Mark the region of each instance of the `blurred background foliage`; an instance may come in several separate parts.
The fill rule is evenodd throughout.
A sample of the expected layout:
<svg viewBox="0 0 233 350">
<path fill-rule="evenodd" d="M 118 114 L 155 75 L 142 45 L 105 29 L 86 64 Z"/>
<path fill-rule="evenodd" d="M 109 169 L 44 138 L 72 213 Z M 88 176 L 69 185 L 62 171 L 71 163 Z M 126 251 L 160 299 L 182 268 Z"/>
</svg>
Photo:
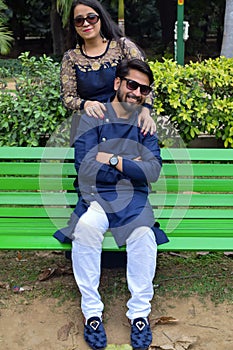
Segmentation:
<svg viewBox="0 0 233 350">
<path fill-rule="evenodd" d="M 14 43 L 8 57 L 15 58 L 19 56 L 21 52 L 30 51 L 32 55 L 38 55 L 43 54 L 61 56 L 66 49 L 70 47 L 69 26 L 63 27 L 62 18 L 57 9 L 58 0 L 5 0 L 6 8 L 0 12 L 5 16 L 9 30 L 13 32 Z M 125 0 L 125 28 L 126 34 L 142 47 L 150 58 L 161 60 L 164 55 L 168 58 L 172 58 L 174 54 L 173 41 L 174 43 L 174 25 L 177 15 L 177 0 Z M 225 4 L 225 0 L 197 0 L 195 1 L 185 1 L 184 12 L 184 19 L 189 22 L 190 26 L 189 31 L 189 38 L 186 44 L 186 49 L 185 56 L 188 61 L 190 57 L 194 60 L 198 60 L 210 57 L 218 57 L 220 52 L 223 33 Z M 101 2 L 108 10 L 116 22 L 118 18 L 118 0 L 102 0 Z"/>
</svg>

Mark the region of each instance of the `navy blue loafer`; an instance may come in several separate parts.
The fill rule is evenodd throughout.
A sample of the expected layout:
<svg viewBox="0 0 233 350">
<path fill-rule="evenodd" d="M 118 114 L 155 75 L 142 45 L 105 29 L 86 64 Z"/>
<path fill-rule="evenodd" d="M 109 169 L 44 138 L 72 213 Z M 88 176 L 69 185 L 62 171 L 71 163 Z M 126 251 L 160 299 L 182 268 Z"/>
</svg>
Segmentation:
<svg viewBox="0 0 233 350">
<path fill-rule="evenodd" d="M 133 349 L 134 350 L 147 350 L 152 342 L 152 334 L 149 322 L 144 318 L 138 318 L 134 319 L 132 324 L 131 327 L 131 345 Z"/>
<path fill-rule="evenodd" d="M 91 349 L 96 350 L 101 350 L 106 348 L 107 344 L 107 339 L 104 327 L 102 322 L 100 318 L 98 317 L 90 317 L 92 318 L 88 319 L 87 323 L 84 327 L 84 338 L 86 342 L 87 342 Z"/>
</svg>

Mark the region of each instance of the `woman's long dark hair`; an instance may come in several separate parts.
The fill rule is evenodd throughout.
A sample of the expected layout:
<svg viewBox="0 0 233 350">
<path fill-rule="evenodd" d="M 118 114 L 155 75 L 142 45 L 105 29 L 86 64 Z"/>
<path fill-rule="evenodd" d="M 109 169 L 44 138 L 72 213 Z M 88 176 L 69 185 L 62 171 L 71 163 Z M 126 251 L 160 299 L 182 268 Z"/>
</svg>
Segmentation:
<svg viewBox="0 0 233 350">
<path fill-rule="evenodd" d="M 119 38 L 123 37 L 123 33 L 122 32 L 118 26 L 112 19 L 110 15 L 100 2 L 96 0 L 75 0 L 73 2 L 70 14 L 70 23 L 71 29 L 76 35 L 78 42 L 80 46 L 84 43 L 84 40 L 79 36 L 75 30 L 73 21 L 74 17 L 74 10 L 77 5 L 81 4 L 90 7 L 100 16 L 101 24 L 101 33 L 103 37 L 109 40 L 114 39 L 118 40 Z"/>
</svg>

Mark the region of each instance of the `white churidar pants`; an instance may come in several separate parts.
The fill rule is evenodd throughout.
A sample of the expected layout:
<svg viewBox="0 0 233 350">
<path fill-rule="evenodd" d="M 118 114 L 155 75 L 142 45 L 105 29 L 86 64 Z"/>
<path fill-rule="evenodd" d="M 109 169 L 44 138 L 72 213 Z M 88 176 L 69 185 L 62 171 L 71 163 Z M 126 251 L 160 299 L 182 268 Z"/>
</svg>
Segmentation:
<svg viewBox="0 0 233 350">
<path fill-rule="evenodd" d="M 86 320 L 93 316 L 97 316 L 101 318 L 104 306 L 102 302 L 98 289 L 100 280 L 102 243 L 105 233 L 109 226 L 108 218 L 100 205 L 96 202 L 92 202 L 87 211 L 80 218 L 76 226 L 74 234 L 74 239 L 72 243 L 72 260 L 74 276 L 82 296 L 81 303 L 82 312 Z M 126 316 L 131 320 L 140 317 L 147 317 L 151 310 L 151 306 L 150 302 L 153 297 L 153 280 L 156 269 L 157 245 L 155 239 L 154 233 L 149 227 L 143 226 L 134 230 L 126 242 L 127 256 L 127 280 L 128 286 L 131 296 L 127 304 L 128 309 Z"/>
</svg>

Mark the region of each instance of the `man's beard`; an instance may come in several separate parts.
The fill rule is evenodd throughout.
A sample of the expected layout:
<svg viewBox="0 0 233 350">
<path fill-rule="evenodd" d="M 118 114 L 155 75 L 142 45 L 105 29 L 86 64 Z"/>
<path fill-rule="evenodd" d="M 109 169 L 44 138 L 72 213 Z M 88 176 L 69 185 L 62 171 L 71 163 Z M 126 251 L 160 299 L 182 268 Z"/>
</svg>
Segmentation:
<svg viewBox="0 0 233 350">
<path fill-rule="evenodd" d="M 124 109 L 128 112 L 131 113 L 139 109 L 141 109 L 142 99 L 141 97 L 138 97 L 133 94 L 129 93 L 126 94 L 126 97 L 124 101 L 123 96 L 123 94 L 118 90 L 116 95 L 118 100 L 121 104 Z M 127 97 L 131 97 L 130 98 L 135 100 L 138 103 L 131 103 L 126 101 Z"/>
</svg>

